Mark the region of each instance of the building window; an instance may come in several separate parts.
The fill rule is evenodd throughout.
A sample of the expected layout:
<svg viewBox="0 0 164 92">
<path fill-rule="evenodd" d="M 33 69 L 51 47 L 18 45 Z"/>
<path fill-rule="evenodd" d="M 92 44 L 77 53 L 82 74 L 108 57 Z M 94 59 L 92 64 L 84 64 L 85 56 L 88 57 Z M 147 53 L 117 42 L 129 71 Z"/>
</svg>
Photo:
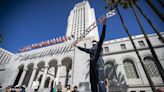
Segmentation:
<svg viewBox="0 0 164 92">
<path fill-rule="evenodd" d="M 122 44 L 120 45 L 122 50 L 126 50 L 126 48 L 125 44 Z"/>
<path fill-rule="evenodd" d="M 86 43 L 84 43 L 84 47 L 86 48 Z"/>
<path fill-rule="evenodd" d="M 109 52 L 109 48 L 108 47 L 104 47 L 105 53 Z"/>
<path fill-rule="evenodd" d="M 125 59 L 123 62 L 124 67 L 127 79 L 131 79 L 138 78 L 140 77 L 138 76 L 136 68 L 134 62 L 130 59 Z"/>
<path fill-rule="evenodd" d="M 148 56 L 144 58 L 144 63 L 149 75 L 151 76 L 149 77 L 159 77 L 159 72 L 155 63 L 152 57 Z"/>
<path fill-rule="evenodd" d="M 145 45 L 143 41 L 138 41 L 139 45 L 142 47 L 146 46 Z"/>
</svg>

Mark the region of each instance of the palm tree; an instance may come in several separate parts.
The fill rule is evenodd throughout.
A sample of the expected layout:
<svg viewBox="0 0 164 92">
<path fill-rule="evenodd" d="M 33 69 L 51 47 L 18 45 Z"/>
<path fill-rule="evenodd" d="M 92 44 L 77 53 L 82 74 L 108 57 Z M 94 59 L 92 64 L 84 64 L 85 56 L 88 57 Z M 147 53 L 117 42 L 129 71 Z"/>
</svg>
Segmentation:
<svg viewBox="0 0 164 92">
<path fill-rule="evenodd" d="M 127 89 L 128 85 L 126 83 L 124 73 L 123 75 L 120 71 L 116 70 L 118 69 L 118 64 L 116 64 L 113 62 L 107 62 L 104 64 L 105 68 L 105 79 L 106 77 L 109 81 L 109 85 L 110 84 L 108 87 L 110 90 L 110 92 L 114 92 L 113 91 L 116 87 L 118 91 L 119 90 L 120 90 L 124 92 L 127 92 Z M 118 71 L 118 74 L 116 74 L 116 71 Z"/>
<path fill-rule="evenodd" d="M 143 16 L 152 28 L 157 34 L 163 43 L 164 43 L 164 39 L 159 32 L 152 23 L 150 19 L 145 15 L 147 14 L 144 14 L 144 13 L 140 7 L 137 3 L 134 3 L 134 4 L 139 11 Z"/>
<path fill-rule="evenodd" d="M 164 7 L 164 3 L 160 0 L 157 1 L 161 4 L 162 7 Z"/>
<path fill-rule="evenodd" d="M 2 42 L 3 38 L 2 39 L 2 34 L 0 34 L 0 42 Z"/>
<path fill-rule="evenodd" d="M 158 16 L 164 23 L 164 16 L 155 6 L 151 0 L 146 0 L 147 3 L 151 8 Z"/>
<path fill-rule="evenodd" d="M 161 65 L 159 60 L 152 45 L 145 31 L 139 18 L 136 12 L 134 7 L 134 3 L 136 3 L 136 0 L 129 0 L 129 4 L 131 7 L 137 21 L 142 32 L 149 47 L 154 59 L 160 74 L 161 74 L 161 76 L 164 83 L 164 71 L 162 65 Z"/>
<path fill-rule="evenodd" d="M 119 2 L 118 0 L 114 0 L 106 2 L 108 3 L 108 7 L 111 6 L 112 8 L 116 8 L 116 12 L 117 11 L 122 24 L 128 36 L 129 37 L 135 51 L 137 55 L 142 66 L 144 70 L 146 75 L 151 87 L 154 92 L 156 91 L 155 87 L 148 73 L 144 64 L 140 55 L 134 42 L 130 33 L 125 24 L 120 12 L 117 5 Z M 128 6 L 124 4 L 123 7 L 127 7 Z"/>
</svg>

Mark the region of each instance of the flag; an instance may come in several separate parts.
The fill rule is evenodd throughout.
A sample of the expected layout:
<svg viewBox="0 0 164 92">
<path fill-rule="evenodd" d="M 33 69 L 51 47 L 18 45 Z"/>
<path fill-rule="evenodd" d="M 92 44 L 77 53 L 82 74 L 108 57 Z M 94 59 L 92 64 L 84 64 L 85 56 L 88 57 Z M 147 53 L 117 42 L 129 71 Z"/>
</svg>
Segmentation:
<svg viewBox="0 0 164 92">
<path fill-rule="evenodd" d="M 50 45 L 50 40 L 47 40 L 47 46 Z"/>
<path fill-rule="evenodd" d="M 51 46 L 52 43 L 52 39 L 49 40 Z"/>
<path fill-rule="evenodd" d="M 59 39 L 57 37 L 56 39 L 57 43 L 59 43 Z"/>
<path fill-rule="evenodd" d="M 37 44 L 35 42 L 34 47 L 35 48 L 37 48 Z"/>
<path fill-rule="evenodd" d="M 25 50 L 25 48 L 22 48 L 22 52 L 26 51 Z"/>
<path fill-rule="evenodd" d="M 53 43 L 54 45 L 56 43 L 56 39 L 54 37 L 52 41 Z"/>
<path fill-rule="evenodd" d="M 64 42 L 66 41 L 65 36 L 62 37 L 62 38 L 63 43 Z"/>
<path fill-rule="evenodd" d="M 40 46 L 38 47 L 42 47 L 42 42 L 41 42 L 37 44 Z"/>
<path fill-rule="evenodd" d="M 46 41 L 45 41 L 41 43 L 43 44 L 41 45 L 46 46 Z"/>
<path fill-rule="evenodd" d="M 50 45 L 52 45 L 56 43 L 56 42 L 55 38 L 54 38 L 50 40 Z"/>
<path fill-rule="evenodd" d="M 31 45 L 29 45 L 27 46 L 28 50 L 31 50 L 32 49 Z"/>
<path fill-rule="evenodd" d="M 68 40 L 67 37 L 68 36 L 64 36 L 66 42 Z"/>
<path fill-rule="evenodd" d="M 34 44 L 31 45 L 32 49 L 36 48 L 35 47 Z"/>
<path fill-rule="evenodd" d="M 43 41 L 41 42 L 42 46 L 45 46 L 45 42 Z"/>
<path fill-rule="evenodd" d="M 59 42 L 62 42 L 62 38 L 60 36 L 59 38 Z"/>
</svg>

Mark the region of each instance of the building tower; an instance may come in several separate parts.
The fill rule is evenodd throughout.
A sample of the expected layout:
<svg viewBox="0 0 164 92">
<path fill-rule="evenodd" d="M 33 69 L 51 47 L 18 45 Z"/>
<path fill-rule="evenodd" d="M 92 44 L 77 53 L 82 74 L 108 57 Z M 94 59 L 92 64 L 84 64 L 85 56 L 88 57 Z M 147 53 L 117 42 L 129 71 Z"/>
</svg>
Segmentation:
<svg viewBox="0 0 164 92">
<path fill-rule="evenodd" d="M 89 3 L 88 0 L 84 0 L 83 2 L 79 3 L 74 6 L 73 11 L 72 9 L 68 18 L 67 25 L 67 30 L 66 35 L 68 36 L 73 35 L 73 36 L 76 41 L 79 37 L 80 39 L 80 36 L 86 34 L 85 30 L 93 23 L 96 21 L 95 14 L 95 12 L 93 8 L 91 8 Z M 94 40 L 99 40 L 98 30 L 97 26 L 93 31 L 89 33 L 86 37 L 93 37 L 96 39 Z"/>
</svg>

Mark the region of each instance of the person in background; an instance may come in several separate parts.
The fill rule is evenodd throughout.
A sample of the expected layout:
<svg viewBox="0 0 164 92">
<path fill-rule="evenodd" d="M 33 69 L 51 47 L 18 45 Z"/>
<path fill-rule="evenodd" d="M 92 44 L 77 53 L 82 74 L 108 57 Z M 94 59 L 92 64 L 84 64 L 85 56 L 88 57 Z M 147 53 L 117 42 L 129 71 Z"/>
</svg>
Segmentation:
<svg viewBox="0 0 164 92">
<path fill-rule="evenodd" d="M 11 86 L 7 86 L 5 90 L 5 92 L 10 92 L 11 88 Z"/>
<path fill-rule="evenodd" d="M 74 85 L 73 90 L 72 92 L 80 92 L 77 90 L 77 86 L 75 86 Z"/>
<path fill-rule="evenodd" d="M 53 88 L 54 80 L 52 80 L 51 83 L 50 88 L 51 88 L 50 92 L 53 92 Z"/>
<path fill-rule="evenodd" d="M 106 92 L 109 92 L 109 81 L 106 77 L 105 82 Z"/>
<path fill-rule="evenodd" d="M 26 92 L 25 89 L 26 86 L 24 84 L 21 88 L 21 91 L 19 92 Z"/>
<path fill-rule="evenodd" d="M 17 85 L 12 92 L 20 92 L 20 87 Z"/>
<path fill-rule="evenodd" d="M 66 92 L 71 92 L 71 86 L 69 85 L 67 85 Z"/>
<path fill-rule="evenodd" d="M 58 82 L 57 88 L 57 92 L 62 92 L 62 86 L 61 82 Z"/>
</svg>

